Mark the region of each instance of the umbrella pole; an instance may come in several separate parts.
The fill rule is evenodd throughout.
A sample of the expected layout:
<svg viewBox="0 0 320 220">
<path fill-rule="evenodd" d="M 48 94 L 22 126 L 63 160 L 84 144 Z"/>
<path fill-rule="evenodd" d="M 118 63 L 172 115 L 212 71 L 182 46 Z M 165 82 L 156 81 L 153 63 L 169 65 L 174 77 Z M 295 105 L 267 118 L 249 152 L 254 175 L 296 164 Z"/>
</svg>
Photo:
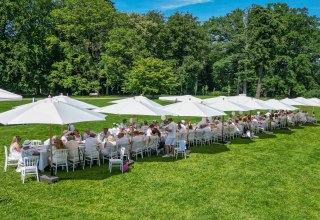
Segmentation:
<svg viewBox="0 0 320 220">
<path fill-rule="evenodd" d="M 189 126 L 190 116 L 188 116 L 187 125 L 186 123 L 187 129 L 186 128 L 187 132 L 187 141 L 188 147 L 190 147 L 189 142 Z"/>
<path fill-rule="evenodd" d="M 51 165 L 50 163 L 51 169 L 50 167 L 51 173 L 52 177 L 54 175 L 52 163 L 53 163 L 52 159 L 53 160 L 52 143 L 52 126 L 50 123 L 49 128 L 50 142 L 50 161 Z"/>
<path fill-rule="evenodd" d="M 222 116 L 222 141 L 221 139 L 223 145 L 224 141 L 224 116 Z"/>
</svg>

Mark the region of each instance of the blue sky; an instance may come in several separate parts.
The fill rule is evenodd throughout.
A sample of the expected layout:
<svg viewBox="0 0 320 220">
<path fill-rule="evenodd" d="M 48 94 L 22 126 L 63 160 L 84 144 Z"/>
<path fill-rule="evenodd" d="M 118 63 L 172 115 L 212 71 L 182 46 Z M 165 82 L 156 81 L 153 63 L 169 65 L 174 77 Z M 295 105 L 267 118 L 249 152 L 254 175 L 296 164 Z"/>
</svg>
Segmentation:
<svg viewBox="0 0 320 220">
<path fill-rule="evenodd" d="M 320 0 L 277 0 L 273 1 L 259 0 L 114 0 L 116 8 L 123 12 L 131 12 L 144 13 L 150 10 L 158 10 L 163 12 L 166 16 L 170 16 L 171 14 L 177 11 L 184 12 L 189 12 L 198 17 L 202 21 L 208 20 L 212 16 L 222 16 L 233 10 L 237 8 L 243 9 L 253 4 L 257 4 L 265 6 L 268 2 L 282 2 L 286 3 L 291 7 L 300 8 L 305 7 L 309 9 L 309 15 L 316 15 L 320 18 Z"/>
</svg>

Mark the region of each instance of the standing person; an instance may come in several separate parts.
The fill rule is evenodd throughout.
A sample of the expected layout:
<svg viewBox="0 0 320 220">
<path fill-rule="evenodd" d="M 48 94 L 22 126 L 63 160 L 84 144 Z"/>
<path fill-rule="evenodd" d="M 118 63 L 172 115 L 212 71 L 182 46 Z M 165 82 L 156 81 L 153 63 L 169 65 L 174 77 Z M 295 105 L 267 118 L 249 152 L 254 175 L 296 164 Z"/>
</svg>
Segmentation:
<svg viewBox="0 0 320 220">
<path fill-rule="evenodd" d="M 177 126 L 174 122 L 172 118 L 170 118 L 169 117 L 168 122 L 169 123 L 165 130 L 169 133 L 168 134 L 165 143 L 165 147 L 166 155 L 162 156 L 165 157 L 169 157 L 174 155 L 174 150 L 176 134 Z"/>
</svg>

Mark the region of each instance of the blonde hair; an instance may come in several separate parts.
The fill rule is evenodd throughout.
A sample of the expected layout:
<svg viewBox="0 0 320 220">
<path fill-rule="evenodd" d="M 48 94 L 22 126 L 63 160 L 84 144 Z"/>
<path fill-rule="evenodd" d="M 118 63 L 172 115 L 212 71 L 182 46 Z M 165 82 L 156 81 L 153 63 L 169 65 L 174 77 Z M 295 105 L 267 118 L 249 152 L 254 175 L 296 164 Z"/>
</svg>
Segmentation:
<svg viewBox="0 0 320 220">
<path fill-rule="evenodd" d="M 21 141 L 21 137 L 19 136 L 14 136 L 12 140 L 11 144 L 20 142 Z"/>
</svg>

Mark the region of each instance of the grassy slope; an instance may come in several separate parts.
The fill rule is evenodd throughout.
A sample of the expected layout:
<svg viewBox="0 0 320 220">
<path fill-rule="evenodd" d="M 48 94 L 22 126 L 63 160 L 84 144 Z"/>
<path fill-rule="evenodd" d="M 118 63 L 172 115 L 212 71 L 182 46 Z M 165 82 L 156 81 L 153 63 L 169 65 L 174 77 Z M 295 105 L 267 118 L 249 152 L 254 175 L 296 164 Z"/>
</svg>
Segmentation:
<svg viewBox="0 0 320 220">
<path fill-rule="evenodd" d="M 237 139 L 230 144 L 225 146 L 216 144 L 210 146 L 196 147 L 192 149 L 192 153 L 187 160 L 157 157 L 153 156 L 142 160 L 139 158 L 130 172 L 122 175 L 115 168 L 112 174 L 107 173 L 107 164 L 100 167 L 96 166 L 68 173 L 59 170 L 58 175 L 62 181 L 53 185 L 35 182 L 29 177 L 25 185 L 21 185 L 20 176 L 11 167 L 7 173 L 1 173 L 0 184 L 0 219 L 29 218 L 99 219 L 103 218 L 124 219 L 132 218 L 137 219 L 145 218 L 166 219 L 170 218 L 179 219 L 210 219 L 214 218 L 231 219 L 320 219 L 320 213 L 320 141 L 319 137 L 320 127 L 307 125 L 295 128 L 291 131 L 279 130 L 273 135 L 259 135 L 261 138 L 255 140 Z M 13 135 L 18 134 L 25 138 L 44 139 L 48 134 L 48 128 L 43 125 L 0 126 L 0 145 L 9 144 Z M 106 122 L 79 123 L 75 126 L 81 129 L 88 126 L 95 130 L 99 130 L 106 126 L 110 126 L 112 122 L 120 122 L 123 116 L 108 116 Z M 0 103 L 0 111 L 6 110 L 18 103 Z M 105 105 L 108 100 L 85 100 L 99 106 Z M 3 148 L 0 147 L 0 169 L 3 169 Z M 55 126 L 54 132 L 59 134 L 61 127 Z M 139 120 L 147 118 L 142 116 Z"/>
</svg>

